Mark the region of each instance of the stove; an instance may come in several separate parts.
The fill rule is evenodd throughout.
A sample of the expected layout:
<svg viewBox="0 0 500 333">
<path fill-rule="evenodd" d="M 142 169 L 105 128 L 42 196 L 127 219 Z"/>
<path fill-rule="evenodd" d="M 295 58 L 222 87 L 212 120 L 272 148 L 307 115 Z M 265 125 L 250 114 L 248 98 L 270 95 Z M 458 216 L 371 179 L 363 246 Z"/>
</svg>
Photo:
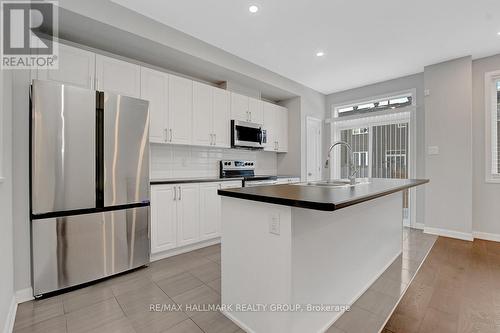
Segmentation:
<svg viewBox="0 0 500 333">
<path fill-rule="evenodd" d="M 249 187 L 267 185 L 272 185 L 277 183 L 277 176 L 265 175 L 255 175 L 255 169 L 256 163 L 255 161 L 241 160 L 220 160 L 220 178 L 243 178 L 243 187 Z"/>
</svg>

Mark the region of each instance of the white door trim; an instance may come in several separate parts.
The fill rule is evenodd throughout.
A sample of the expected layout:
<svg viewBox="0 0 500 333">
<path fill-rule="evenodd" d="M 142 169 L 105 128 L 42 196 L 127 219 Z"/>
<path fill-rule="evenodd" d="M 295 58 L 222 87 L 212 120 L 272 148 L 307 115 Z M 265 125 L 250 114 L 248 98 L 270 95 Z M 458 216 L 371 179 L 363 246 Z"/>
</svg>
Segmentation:
<svg viewBox="0 0 500 333">
<path fill-rule="evenodd" d="M 310 116 L 306 116 L 306 180 L 308 180 L 309 174 L 307 159 L 308 153 L 309 153 L 308 148 L 308 138 L 309 125 L 308 127 L 309 122 L 313 122 L 319 124 L 319 137 L 320 147 L 318 148 L 320 153 L 318 157 L 319 161 L 318 160 L 319 165 L 317 166 L 321 169 L 319 169 L 319 177 L 321 180 L 322 176 L 322 140 L 323 132 L 322 125 L 323 121 L 321 119 Z"/>
</svg>

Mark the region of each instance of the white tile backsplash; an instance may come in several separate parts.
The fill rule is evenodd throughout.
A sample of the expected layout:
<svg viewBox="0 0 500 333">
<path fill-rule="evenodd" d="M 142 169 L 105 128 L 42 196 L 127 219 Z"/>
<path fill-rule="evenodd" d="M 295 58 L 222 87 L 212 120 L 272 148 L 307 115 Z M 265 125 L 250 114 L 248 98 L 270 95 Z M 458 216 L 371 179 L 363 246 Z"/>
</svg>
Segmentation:
<svg viewBox="0 0 500 333">
<path fill-rule="evenodd" d="M 199 147 L 175 145 L 157 144 L 152 143 L 150 146 L 151 150 L 151 172 L 150 179 L 167 178 L 180 178 L 219 177 L 219 161 L 226 159 L 256 160 L 256 169 L 255 173 L 261 175 L 277 175 L 277 158 L 276 153 L 272 152 L 242 150 L 234 149 L 225 149 L 206 147 Z"/>
</svg>

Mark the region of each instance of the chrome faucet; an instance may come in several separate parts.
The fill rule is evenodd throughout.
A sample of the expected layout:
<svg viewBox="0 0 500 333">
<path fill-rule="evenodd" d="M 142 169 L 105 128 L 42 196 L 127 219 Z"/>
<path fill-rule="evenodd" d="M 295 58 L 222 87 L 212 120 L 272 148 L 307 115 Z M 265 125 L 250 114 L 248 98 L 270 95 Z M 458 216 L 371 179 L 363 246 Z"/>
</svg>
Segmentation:
<svg viewBox="0 0 500 333">
<path fill-rule="evenodd" d="M 338 145 L 343 145 L 348 149 L 349 153 L 349 174 L 348 178 L 350 183 L 350 185 L 352 185 L 356 184 L 356 177 L 355 177 L 358 171 L 358 170 L 354 165 L 354 154 L 352 148 L 350 144 L 344 141 L 337 141 L 330 146 L 328 153 L 327 159 L 325 163 L 325 168 L 329 168 L 329 163 L 331 152 L 334 147 Z"/>
</svg>

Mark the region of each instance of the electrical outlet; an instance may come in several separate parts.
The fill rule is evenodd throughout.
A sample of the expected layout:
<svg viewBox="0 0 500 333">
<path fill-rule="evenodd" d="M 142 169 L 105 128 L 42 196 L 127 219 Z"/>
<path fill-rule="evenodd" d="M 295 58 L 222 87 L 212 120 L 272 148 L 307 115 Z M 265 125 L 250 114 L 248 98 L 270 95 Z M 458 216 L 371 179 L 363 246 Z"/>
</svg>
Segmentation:
<svg viewBox="0 0 500 333">
<path fill-rule="evenodd" d="M 280 219 L 279 214 L 274 214 L 276 215 L 272 215 L 270 220 L 269 223 L 269 233 L 277 235 L 280 235 Z"/>
</svg>

